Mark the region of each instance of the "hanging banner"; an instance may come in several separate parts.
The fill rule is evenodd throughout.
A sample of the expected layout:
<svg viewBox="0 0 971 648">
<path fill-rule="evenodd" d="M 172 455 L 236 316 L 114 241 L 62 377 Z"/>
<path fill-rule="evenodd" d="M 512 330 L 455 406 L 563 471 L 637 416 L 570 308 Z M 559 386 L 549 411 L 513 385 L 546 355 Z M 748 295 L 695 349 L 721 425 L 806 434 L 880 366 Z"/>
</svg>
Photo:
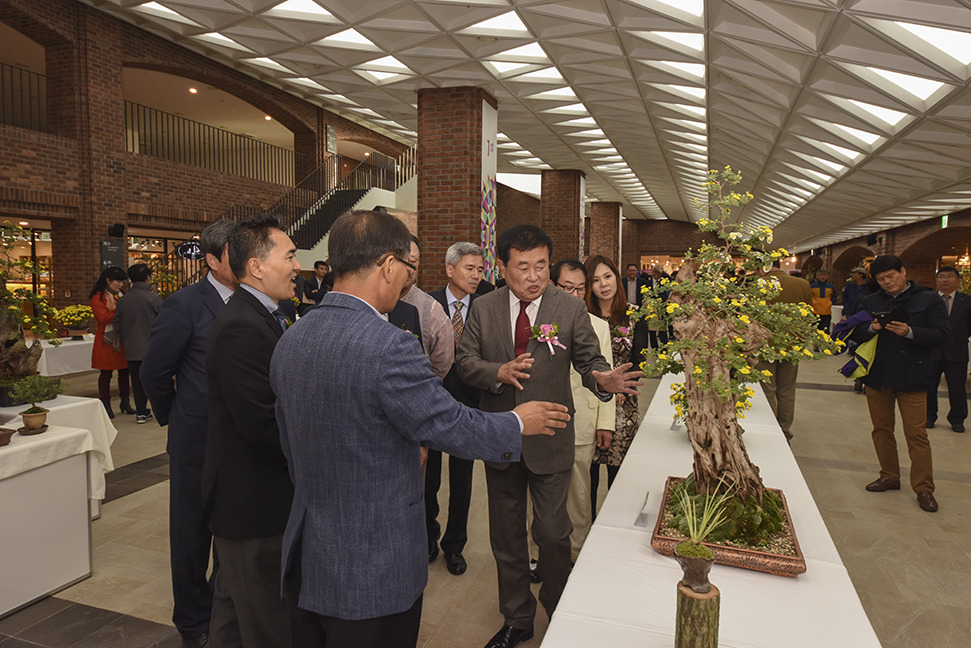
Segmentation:
<svg viewBox="0 0 971 648">
<path fill-rule="evenodd" d="M 577 259 L 584 259 L 585 227 L 585 210 L 586 206 L 585 193 L 585 175 L 580 174 L 579 198 L 580 202 L 579 207 L 579 217 L 580 221 L 579 226 L 579 247 Z"/>
<path fill-rule="evenodd" d="M 482 144 L 481 167 L 481 230 L 480 245 L 485 251 L 483 278 L 494 284 L 496 280 L 496 237 L 497 155 L 496 146 L 498 113 L 496 109 L 483 99 L 482 106 L 482 131 L 481 140 Z"/>
</svg>

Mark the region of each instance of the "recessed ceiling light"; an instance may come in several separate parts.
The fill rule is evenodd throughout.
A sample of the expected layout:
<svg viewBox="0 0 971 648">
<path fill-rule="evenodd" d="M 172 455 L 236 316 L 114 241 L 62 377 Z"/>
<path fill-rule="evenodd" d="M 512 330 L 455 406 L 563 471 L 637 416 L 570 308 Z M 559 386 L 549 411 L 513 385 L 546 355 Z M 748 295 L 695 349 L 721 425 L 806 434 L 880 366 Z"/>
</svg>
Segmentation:
<svg viewBox="0 0 971 648">
<path fill-rule="evenodd" d="M 268 121 L 271 121 L 272 119 L 273 118 L 269 115 L 265 115 L 264 119 Z"/>
<path fill-rule="evenodd" d="M 27 221 L 21 221 L 20 220 L 19 225 L 24 226 L 28 226 L 29 224 L 29 222 Z"/>
<path fill-rule="evenodd" d="M 193 94 L 197 94 L 198 92 L 198 90 L 196 88 L 192 87 L 190 88 L 189 89 L 189 93 Z"/>
</svg>

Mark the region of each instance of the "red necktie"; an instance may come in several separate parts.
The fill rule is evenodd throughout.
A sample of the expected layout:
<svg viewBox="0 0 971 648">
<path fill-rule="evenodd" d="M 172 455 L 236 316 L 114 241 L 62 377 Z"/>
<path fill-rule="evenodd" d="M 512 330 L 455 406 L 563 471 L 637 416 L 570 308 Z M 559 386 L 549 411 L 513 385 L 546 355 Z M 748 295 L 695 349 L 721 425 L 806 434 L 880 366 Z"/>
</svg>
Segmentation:
<svg viewBox="0 0 971 648">
<path fill-rule="evenodd" d="M 517 357 L 525 353 L 531 334 L 531 329 L 529 319 L 526 313 L 526 309 L 530 302 L 521 301 L 520 304 L 521 309 L 516 321 L 514 338 L 515 344 L 515 354 Z"/>
</svg>

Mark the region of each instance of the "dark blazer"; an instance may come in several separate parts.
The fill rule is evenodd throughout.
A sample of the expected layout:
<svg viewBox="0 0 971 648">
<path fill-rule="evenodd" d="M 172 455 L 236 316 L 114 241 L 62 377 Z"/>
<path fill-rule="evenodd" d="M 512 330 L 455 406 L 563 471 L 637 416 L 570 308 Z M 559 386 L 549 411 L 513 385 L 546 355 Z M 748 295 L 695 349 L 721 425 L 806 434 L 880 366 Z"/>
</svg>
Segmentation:
<svg viewBox="0 0 971 648">
<path fill-rule="evenodd" d="M 480 394 L 478 389 L 462 381 L 453 361 L 453 365 L 444 379 L 445 388 L 460 402 L 471 407 L 478 407 Z M 447 316 L 449 314 L 449 308 L 446 295 L 445 288 L 428 293 L 428 294 L 441 304 Z M 479 295 L 472 292 L 469 296 L 469 312 L 464 313 L 464 319 L 467 320 L 472 305 Z"/>
<path fill-rule="evenodd" d="M 201 466 L 205 455 L 209 406 L 205 362 L 206 341 L 212 323 L 225 306 L 224 301 L 206 277 L 198 282 L 182 289 L 164 299 L 153 325 L 149 342 L 140 370 L 140 380 L 150 400 L 155 418 L 161 426 L 169 425 L 167 451 L 172 459 L 181 462 Z"/>
<path fill-rule="evenodd" d="M 956 292 L 949 317 L 951 328 L 950 336 L 943 350 L 943 359 L 952 362 L 968 362 L 969 358 L 968 340 L 971 335 L 971 296 L 961 292 Z"/>
<path fill-rule="evenodd" d="M 414 335 L 421 344 L 422 341 L 420 318 L 418 308 L 406 302 L 399 300 L 391 311 L 387 314 L 389 323 Z"/>
<path fill-rule="evenodd" d="M 584 385 L 604 401 L 609 400 L 613 394 L 600 394 L 592 371 L 609 371 L 611 367 L 601 354 L 599 341 L 592 327 L 585 303 L 550 284 L 545 291 L 535 320 L 535 325 L 555 323 L 561 327 L 557 338 L 567 349 L 554 348 L 553 355 L 546 344 L 530 339 L 527 349 L 534 360 L 529 379 L 525 380 L 521 391 L 511 385 L 497 384 L 496 377 L 501 365 L 515 359 L 515 353 L 509 303 L 509 287 L 504 287 L 479 298 L 470 310 L 461 342 L 456 351 L 456 368 L 461 379 L 480 390 L 480 409 L 491 412 L 509 411 L 521 403 L 538 400 L 559 403 L 567 407 L 572 417 L 574 409 L 569 368 L 571 364 L 577 369 Z M 570 470 L 574 462 L 574 429 L 572 420 L 551 436 L 524 437 L 522 455 L 527 467 L 536 474 L 549 474 Z M 502 469 L 508 464 L 496 464 L 491 467 Z"/>
<path fill-rule="evenodd" d="M 480 459 L 518 461 L 521 439 L 518 422 L 512 413 L 488 414 L 462 406 L 448 395 L 416 340 L 410 334 L 382 320 L 368 304 L 348 294 L 330 292 L 319 305 L 290 328 L 277 345 L 271 365 L 271 383 L 278 396 L 277 411 L 283 447 L 293 475 L 295 496 L 283 543 L 285 575 L 294 564 L 294 557 L 301 556 L 302 588 L 298 599 L 301 609 L 344 619 L 364 619 L 402 612 L 413 605 L 427 584 L 428 548 L 419 445 Z"/>
<path fill-rule="evenodd" d="M 269 537 L 283 533 L 292 499 L 293 489 L 280 442 L 275 413 L 276 398 L 270 386 L 269 371 L 273 349 L 283 333 L 280 324 L 254 296 L 240 286 L 214 322 L 206 349 L 210 409 L 208 442 L 203 474 L 203 496 L 204 506 L 213 534 L 222 538 L 241 539 Z M 291 377 L 306 378 L 294 372 Z"/>
<path fill-rule="evenodd" d="M 627 302 L 639 306 L 642 304 L 643 296 L 640 289 L 647 284 L 647 282 L 642 274 L 638 274 L 636 278 L 636 287 L 635 294 L 631 294 L 628 283 L 626 274 L 618 278 L 625 290 Z"/>
<path fill-rule="evenodd" d="M 151 286 L 145 282 L 133 282 L 130 290 L 118 300 L 115 313 L 114 324 L 114 330 L 119 334 L 124 349 L 126 360 L 131 361 L 140 361 L 144 356 L 148 346 L 153 323 L 158 314 L 162 301 L 161 297 L 152 291 Z"/>
<path fill-rule="evenodd" d="M 319 303 L 326 292 L 328 288 L 325 281 L 320 281 L 315 275 L 304 280 L 304 293 L 308 299 L 312 299 L 315 303 Z M 321 290 L 321 285 L 324 285 L 324 290 Z"/>
</svg>

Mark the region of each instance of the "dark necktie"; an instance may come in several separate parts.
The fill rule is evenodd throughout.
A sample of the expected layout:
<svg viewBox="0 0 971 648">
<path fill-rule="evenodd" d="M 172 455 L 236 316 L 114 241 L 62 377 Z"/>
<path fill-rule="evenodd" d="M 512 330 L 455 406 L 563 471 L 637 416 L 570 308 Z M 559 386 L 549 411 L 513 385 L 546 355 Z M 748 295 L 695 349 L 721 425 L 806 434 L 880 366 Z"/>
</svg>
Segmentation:
<svg viewBox="0 0 971 648">
<path fill-rule="evenodd" d="M 284 332 L 287 328 L 287 321 L 286 317 L 281 310 L 277 309 L 272 313 L 275 318 L 279 323 Z"/>
<path fill-rule="evenodd" d="M 461 313 L 461 309 L 464 304 L 460 301 L 454 301 L 453 305 L 455 309 L 451 319 L 456 345 L 458 344 L 462 336 L 464 329 L 464 322 Z"/>
<path fill-rule="evenodd" d="M 946 305 L 948 314 L 950 315 L 951 310 L 952 306 L 953 295 L 949 293 L 945 298 Z"/>
<path fill-rule="evenodd" d="M 526 313 L 526 309 L 530 302 L 520 301 L 520 312 L 516 321 L 514 338 L 515 344 L 515 354 L 517 357 L 525 353 L 531 334 L 529 319 Z"/>
</svg>

